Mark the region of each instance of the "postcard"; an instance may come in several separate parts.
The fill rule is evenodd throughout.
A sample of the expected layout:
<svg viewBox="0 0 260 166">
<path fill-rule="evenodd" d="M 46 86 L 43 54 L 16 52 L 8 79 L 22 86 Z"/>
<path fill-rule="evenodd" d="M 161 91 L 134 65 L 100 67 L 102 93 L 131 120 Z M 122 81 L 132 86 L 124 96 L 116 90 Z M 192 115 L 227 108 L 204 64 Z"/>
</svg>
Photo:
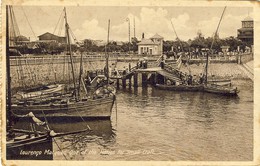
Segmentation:
<svg viewBox="0 0 260 166">
<path fill-rule="evenodd" d="M 259 42 L 259 3 L 246 1 L 129 1 L 34 1 L 26 0 L 17 2 L 5 0 L 2 4 L 2 48 L 1 83 L 2 135 L 2 165 L 46 164 L 51 165 L 191 165 L 258 165 L 260 160 L 259 155 L 259 94 L 260 69 Z"/>
</svg>

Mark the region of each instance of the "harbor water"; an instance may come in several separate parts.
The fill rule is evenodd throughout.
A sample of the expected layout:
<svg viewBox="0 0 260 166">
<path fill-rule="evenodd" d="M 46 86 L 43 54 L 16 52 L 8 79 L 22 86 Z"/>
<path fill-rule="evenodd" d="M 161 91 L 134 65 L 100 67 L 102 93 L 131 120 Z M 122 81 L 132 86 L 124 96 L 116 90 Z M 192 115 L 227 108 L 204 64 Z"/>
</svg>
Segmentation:
<svg viewBox="0 0 260 166">
<path fill-rule="evenodd" d="M 83 133 L 57 138 L 54 147 L 54 159 L 57 160 L 94 160 L 138 160 L 191 161 L 248 161 L 253 160 L 253 82 L 250 80 L 234 80 L 233 82 L 240 90 L 238 97 L 229 97 L 213 94 L 197 92 L 176 92 L 159 90 L 149 86 L 145 88 L 140 87 L 136 88 L 119 89 L 117 93 L 117 99 L 113 109 L 111 120 L 98 120 L 84 121 L 80 120 L 71 124 L 64 122 L 54 123 L 52 127 L 56 130 L 75 130 L 88 124 L 93 131 L 91 134 Z"/>
</svg>

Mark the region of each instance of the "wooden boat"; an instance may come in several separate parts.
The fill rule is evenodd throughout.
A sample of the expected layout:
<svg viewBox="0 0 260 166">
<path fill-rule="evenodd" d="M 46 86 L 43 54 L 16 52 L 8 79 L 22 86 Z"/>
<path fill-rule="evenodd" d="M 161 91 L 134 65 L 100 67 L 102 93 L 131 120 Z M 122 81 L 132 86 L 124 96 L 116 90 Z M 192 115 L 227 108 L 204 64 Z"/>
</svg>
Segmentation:
<svg viewBox="0 0 260 166">
<path fill-rule="evenodd" d="M 212 80 L 208 80 L 207 82 L 210 84 L 220 85 L 223 86 L 230 85 L 231 84 L 231 80 L 229 79 L 216 79 Z"/>
<path fill-rule="evenodd" d="M 29 89 L 30 90 L 20 91 L 18 92 L 13 96 L 17 99 L 24 99 L 37 98 L 41 98 L 48 97 L 52 96 L 56 94 L 61 94 L 62 90 L 64 89 L 63 85 L 59 84 L 53 84 L 51 85 L 43 86 L 35 88 Z"/>
<path fill-rule="evenodd" d="M 62 101 L 55 103 L 44 104 L 32 103 L 30 105 L 24 104 L 23 105 L 19 104 L 14 104 L 10 107 L 12 107 L 12 112 L 19 115 L 28 114 L 29 112 L 33 112 L 37 117 L 43 117 L 43 111 L 47 118 L 48 117 L 78 117 L 80 116 L 84 118 L 110 118 L 115 99 L 115 95 L 111 93 L 107 96 L 103 98 L 87 99 L 83 99 L 79 101 L 72 100 Z"/>
<path fill-rule="evenodd" d="M 50 129 L 49 125 L 48 125 L 47 121 L 44 122 L 39 119 L 31 112 L 27 114 L 22 116 L 17 116 L 17 118 L 22 118 L 26 120 L 27 121 L 27 125 L 30 125 L 31 130 L 24 129 L 18 128 L 7 131 L 10 133 L 12 133 L 13 137 L 12 139 L 8 138 L 7 140 L 6 149 L 6 158 L 9 160 L 53 160 L 53 138 L 54 140 L 56 136 L 57 137 L 74 134 L 78 133 L 87 132 L 85 131 L 91 132 L 91 130 L 88 125 L 86 128 L 79 130 L 74 130 L 69 132 L 57 133 Z M 42 131 L 39 130 L 41 127 Z M 47 120 L 45 116 L 44 118 Z"/>
<path fill-rule="evenodd" d="M 226 7 L 225 7 L 222 13 L 221 17 L 219 21 L 218 26 L 215 32 L 213 40 L 211 44 L 211 46 L 208 53 L 207 54 L 206 64 L 205 69 L 205 76 L 204 88 L 204 92 L 206 92 L 218 94 L 229 96 L 234 96 L 238 94 L 239 92 L 239 90 L 235 87 L 232 86 L 231 81 L 228 81 L 228 83 L 221 84 L 218 84 L 222 81 L 216 82 L 211 82 L 208 80 L 208 76 L 209 60 L 209 54 L 212 49 L 215 37 L 217 36 L 218 29 L 219 27 L 224 14 Z M 221 82 L 223 83 L 223 81 Z"/>
<path fill-rule="evenodd" d="M 7 142 L 6 147 L 6 156 L 7 160 L 53 160 L 53 152 L 52 137 L 51 137 L 47 134 L 36 137 L 30 138 L 26 138 L 22 139 L 21 136 L 18 141 L 14 140 Z"/>
<path fill-rule="evenodd" d="M 237 87 L 223 86 L 218 85 L 214 84 L 208 84 L 204 86 L 204 91 L 207 92 L 211 93 L 224 95 L 229 96 L 234 96 L 238 94 L 239 93 L 239 89 L 238 91 Z"/>
<path fill-rule="evenodd" d="M 8 105 L 11 113 L 18 115 L 23 115 L 32 112 L 38 117 L 42 117 L 46 115 L 46 117 L 65 117 L 63 118 L 71 117 L 94 118 L 110 118 L 112 110 L 115 100 L 115 93 L 110 90 L 108 86 L 104 86 L 101 88 L 107 88 L 105 93 L 101 96 L 97 95 L 88 94 L 85 85 L 84 87 L 84 82 L 81 77 L 83 69 L 82 68 L 82 62 L 83 54 L 81 53 L 80 69 L 79 78 L 80 79 L 76 80 L 72 55 L 71 45 L 70 41 L 69 26 L 67 22 L 66 8 L 64 8 L 65 27 L 66 31 L 67 41 L 69 47 L 70 62 L 72 73 L 73 82 L 74 86 L 72 91 L 70 91 L 72 95 L 61 95 L 56 98 L 46 103 L 46 101 L 50 96 L 46 97 L 44 102 L 42 102 L 43 98 L 38 99 L 22 100 L 14 102 L 7 102 L 12 105 Z M 60 90 L 61 86 L 51 86 L 46 89 L 38 91 L 30 92 L 27 97 L 30 95 L 36 96 L 46 91 L 52 93 Z M 84 91 L 82 96 L 81 89 L 83 87 Z M 108 55 L 107 57 L 107 64 L 108 62 Z M 10 92 L 10 87 L 8 87 L 8 88 Z M 12 97 L 8 97 L 9 99 Z"/>
<path fill-rule="evenodd" d="M 156 84 L 156 87 L 159 89 L 163 90 L 178 91 L 202 91 L 204 87 L 203 85 L 170 85 L 160 84 Z"/>
</svg>

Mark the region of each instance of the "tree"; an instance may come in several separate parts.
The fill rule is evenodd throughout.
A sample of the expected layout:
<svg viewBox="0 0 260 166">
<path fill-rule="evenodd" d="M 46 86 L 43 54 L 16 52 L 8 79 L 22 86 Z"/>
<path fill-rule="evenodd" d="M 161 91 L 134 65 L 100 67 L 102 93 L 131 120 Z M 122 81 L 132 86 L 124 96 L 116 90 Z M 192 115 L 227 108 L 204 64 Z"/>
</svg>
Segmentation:
<svg viewBox="0 0 260 166">
<path fill-rule="evenodd" d="M 204 37 L 201 32 L 202 31 L 198 31 L 197 35 L 194 39 L 194 40 L 191 41 L 191 45 L 190 46 L 194 48 L 198 48 L 200 51 L 202 47 L 203 48 L 207 47 L 205 38 Z"/>
</svg>

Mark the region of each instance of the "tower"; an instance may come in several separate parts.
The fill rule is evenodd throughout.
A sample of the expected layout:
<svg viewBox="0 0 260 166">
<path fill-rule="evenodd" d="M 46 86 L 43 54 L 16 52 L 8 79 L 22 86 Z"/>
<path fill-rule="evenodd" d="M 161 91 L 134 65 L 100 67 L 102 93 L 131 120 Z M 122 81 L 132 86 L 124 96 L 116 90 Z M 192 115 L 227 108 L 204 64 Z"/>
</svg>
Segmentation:
<svg viewBox="0 0 260 166">
<path fill-rule="evenodd" d="M 240 21 L 242 22 L 242 28 L 238 29 L 237 32 L 238 36 L 237 34 L 238 39 L 242 40 L 240 41 L 246 42 L 248 46 L 249 46 L 253 45 L 254 35 L 254 29 L 253 25 L 254 27 L 253 19 L 249 16 L 247 16 L 244 20 Z"/>
</svg>

